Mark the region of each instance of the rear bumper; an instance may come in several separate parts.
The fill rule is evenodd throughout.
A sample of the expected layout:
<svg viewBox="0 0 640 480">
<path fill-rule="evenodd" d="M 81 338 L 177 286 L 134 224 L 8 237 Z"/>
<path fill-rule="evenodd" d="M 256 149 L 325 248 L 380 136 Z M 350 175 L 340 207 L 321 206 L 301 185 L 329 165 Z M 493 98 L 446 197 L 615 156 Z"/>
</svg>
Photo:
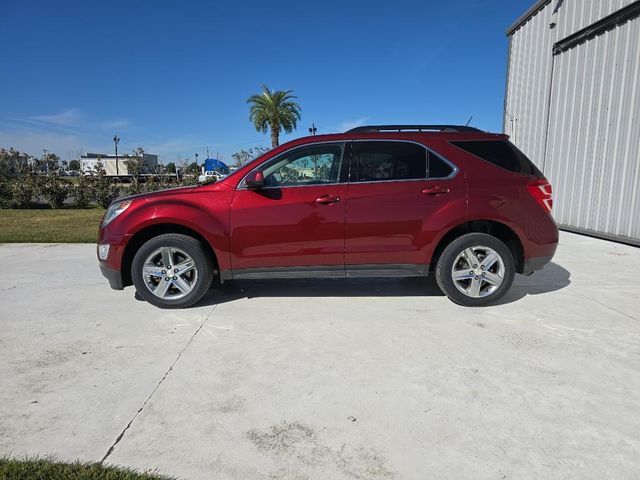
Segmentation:
<svg viewBox="0 0 640 480">
<path fill-rule="evenodd" d="M 122 276 L 119 270 L 115 270 L 110 268 L 106 266 L 101 262 L 100 269 L 103 275 L 108 281 L 111 288 L 117 290 L 123 290 Z"/>
<path fill-rule="evenodd" d="M 552 254 L 551 256 L 533 257 L 527 259 L 526 258 L 524 262 L 522 274 L 529 275 L 538 270 L 542 268 L 552 260 L 553 256 Z"/>
<path fill-rule="evenodd" d="M 552 216 L 547 213 L 536 222 L 531 224 L 531 229 L 521 238 L 524 249 L 524 259 L 521 273 L 527 275 L 533 274 L 531 273 L 542 268 L 551 261 L 555 254 L 559 243 L 559 231 Z"/>
</svg>

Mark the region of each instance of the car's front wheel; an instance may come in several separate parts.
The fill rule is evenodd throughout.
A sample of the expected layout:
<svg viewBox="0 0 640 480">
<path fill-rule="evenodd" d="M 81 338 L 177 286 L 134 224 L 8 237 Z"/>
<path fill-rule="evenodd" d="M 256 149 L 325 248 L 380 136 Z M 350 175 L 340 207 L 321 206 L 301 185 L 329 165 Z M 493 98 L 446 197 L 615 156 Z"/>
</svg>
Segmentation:
<svg viewBox="0 0 640 480">
<path fill-rule="evenodd" d="M 448 297 L 456 303 L 465 306 L 480 306 L 495 302 L 503 296 L 512 285 L 515 273 L 515 266 L 513 256 L 509 248 L 501 241 L 495 237 L 482 233 L 470 233 L 461 236 L 452 241 L 444 250 L 439 258 L 436 268 L 436 279 L 439 286 Z"/>
<path fill-rule="evenodd" d="M 152 304 L 162 308 L 183 308 L 193 305 L 206 294 L 212 282 L 214 271 L 213 261 L 204 249 L 200 241 L 189 236 L 177 234 L 163 234 L 151 239 L 141 246 L 134 256 L 131 273 L 133 282 L 138 293 L 142 298 Z"/>
</svg>

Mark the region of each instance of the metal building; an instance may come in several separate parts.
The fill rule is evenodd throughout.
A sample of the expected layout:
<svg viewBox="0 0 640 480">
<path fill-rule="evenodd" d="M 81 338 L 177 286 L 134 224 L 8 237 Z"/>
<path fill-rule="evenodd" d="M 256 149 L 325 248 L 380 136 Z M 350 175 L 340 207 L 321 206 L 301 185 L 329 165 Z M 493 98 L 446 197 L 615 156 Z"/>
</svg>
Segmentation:
<svg viewBox="0 0 640 480">
<path fill-rule="evenodd" d="M 98 164 L 101 164 L 102 168 L 107 176 L 127 176 L 131 175 L 127 161 L 135 157 L 131 155 L 125 154 L 117 156 L 110 154 L 86 153 L 80 157 L 81 171 L 86 174 L 97 172 Z M 154 154 L 143 153 L 142 174 L 154 173 L 158 163 L 158 156 Z"/>
<path fill-rule="evenodd" d="M 640 245 L 640 0 L 539 0 L 506 31 L 509 41 L 509 54 L 503 128 L 513 141 L 543 171 L 554 187 L 554 218 L 564 228 Z"/>
</svg>

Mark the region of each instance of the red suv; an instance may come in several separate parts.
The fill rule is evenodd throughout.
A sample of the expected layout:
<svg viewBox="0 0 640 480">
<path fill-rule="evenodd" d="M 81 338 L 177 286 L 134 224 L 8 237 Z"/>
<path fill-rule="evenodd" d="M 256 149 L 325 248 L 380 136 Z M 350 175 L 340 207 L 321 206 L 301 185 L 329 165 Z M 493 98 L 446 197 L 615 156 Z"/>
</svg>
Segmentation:
<svg viewBox="0 0 640 480">
<path fill-rule="evenodd" d="M 558 241 L 558 230 L 550 213 L 552 205 L 551 187 L 540 171 L 504 135 L 487 133 L 470 127 L 443 125 L 394 125 L 359 127 L 342 134 L 305 137 L 277 147 L 217 183 L 162 191 L 117 200 L 108 209 L 101 224 L 98 249 L 101 270 L 114 290 L 133 284 L 141 297 L 158 307 L 186 307 L 198 302 L 213 285 L 236 279 L 290 278 L 401 277 L 435 275 L 438 285 L 449 298 L 460 305 L 477 306 L 496 301 L 508 291 L 516 273 L 530 274 L 552 260 Z"/>
</svg>

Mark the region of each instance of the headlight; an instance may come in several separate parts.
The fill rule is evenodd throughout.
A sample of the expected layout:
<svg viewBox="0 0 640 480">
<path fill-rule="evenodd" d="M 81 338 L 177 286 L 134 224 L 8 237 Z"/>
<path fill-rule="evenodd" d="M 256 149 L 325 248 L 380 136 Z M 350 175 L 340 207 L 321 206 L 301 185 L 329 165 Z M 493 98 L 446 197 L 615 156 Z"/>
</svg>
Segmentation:
<svg viewBox="0 0 640 480">
<path fill-rule="evenodd" d="M 102 227 L 104 227 L 110 223 L 114 219 L 122 213 L 131 205 L 132 201 L 122 201 L 111 204 L 105 213 L 102 224 Z"/>
</svg>

